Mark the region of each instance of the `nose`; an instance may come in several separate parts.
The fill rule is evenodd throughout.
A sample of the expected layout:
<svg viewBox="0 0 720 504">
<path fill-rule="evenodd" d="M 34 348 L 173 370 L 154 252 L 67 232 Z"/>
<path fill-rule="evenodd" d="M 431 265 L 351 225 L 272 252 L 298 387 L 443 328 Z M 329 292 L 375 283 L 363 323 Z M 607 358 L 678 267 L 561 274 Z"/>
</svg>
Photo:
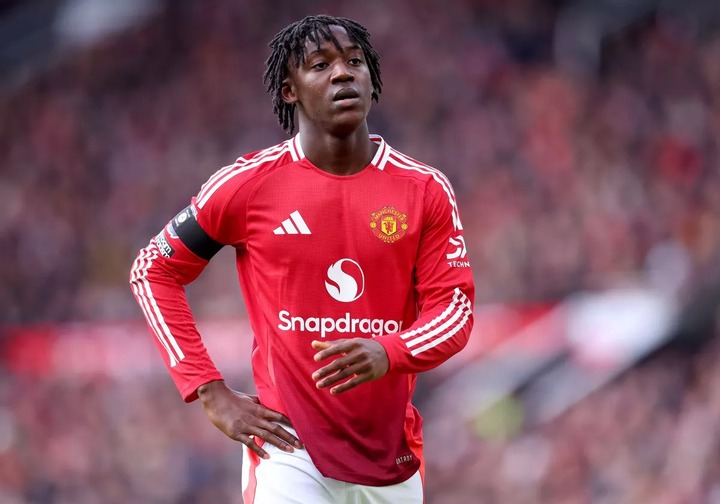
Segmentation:
<svg viewBox="0 0 720 504">
<path fill-rule="evenodd" d="M 347 82 L 351 82 L 354 80 L 354 76 L 349 66 L 344 62 L 338 62 L 334 66 L 331 78 L 331 83 Z"/>
</svg>

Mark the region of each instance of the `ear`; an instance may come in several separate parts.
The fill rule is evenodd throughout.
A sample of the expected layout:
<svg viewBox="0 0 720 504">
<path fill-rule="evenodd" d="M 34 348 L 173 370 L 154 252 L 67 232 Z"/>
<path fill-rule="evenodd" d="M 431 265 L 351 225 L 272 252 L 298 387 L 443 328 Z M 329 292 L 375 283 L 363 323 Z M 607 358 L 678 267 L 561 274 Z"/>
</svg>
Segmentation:
<svg viewBox="0 0 720 504">
<path fill-rule="evenodd" d="M 295 104 L 298 100 L 298 98 L 295 86 L 291 78 L 289 77 L 284 79 L 281 87 L 281 96 L 284 102 L 288 104 Z"/>
</svg>

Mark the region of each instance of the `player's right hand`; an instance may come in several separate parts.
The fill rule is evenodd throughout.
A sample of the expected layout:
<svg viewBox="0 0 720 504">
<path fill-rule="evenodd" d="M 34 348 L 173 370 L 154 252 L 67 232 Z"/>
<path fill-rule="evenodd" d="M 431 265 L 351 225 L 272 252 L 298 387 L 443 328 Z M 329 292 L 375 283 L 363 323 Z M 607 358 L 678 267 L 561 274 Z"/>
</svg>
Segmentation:
<svg viewBox="0 0 720 504">
<path fill-rule="evenodd" d="M 263 459 L 269 458 L 269 454 L 255 442 L 256 437 L 287 452 L 293 452 L 295 448 L 302 449 L 303 445 L 295 436 L 283 428 L 276 422 L 281 422 L 291 426 L 289 419 L 280 413 L 269 409 L 261 405 L 259 399 L 255 396 L 240 393 L 228 387 L 223 380 L 216 380 L 203 385 L 198 388 L 198 394 L 204 410 L 208 417 L 217 428 L 229 437 L 244 444 Z"/>
</svg>

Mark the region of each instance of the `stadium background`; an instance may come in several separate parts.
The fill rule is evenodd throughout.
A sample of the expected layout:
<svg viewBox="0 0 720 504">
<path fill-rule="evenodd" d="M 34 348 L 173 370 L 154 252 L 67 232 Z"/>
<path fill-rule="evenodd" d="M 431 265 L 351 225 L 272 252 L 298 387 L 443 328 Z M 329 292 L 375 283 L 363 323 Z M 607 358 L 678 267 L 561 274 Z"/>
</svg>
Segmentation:
<svg viewBox="0 0 720 504">
<path fill-rule="evenodd" d="M 384 91 L 370 118 L 371 129 L 399 149 L 445 171 L 456 186 L 478 289 L 476 330 L 466 351 L 422 378 L 416 400 L 426 419 L 428 503 L 720 503 L 720 355 L 718 313 L 720 290 L 720 4 L 713 0 L 591 0 L 200 1 L 4 0 L 0 10 L 0 503 L 238 503 L 241 452 L 206 420 L 198 404 L 184 405 L 166 374 L 126 283 L 134 253 L 175 214 L 213 171 L 246 152 L 283 140 L 261 81 L 267 42 L 277 30 L 303 15 L 322 12 L 354 18 L 367 26 L 382 57 Z M 249 391 L 249 336 L 229 251 L 223 251 L 187 293 L 213 356 L 234 387 Z"/>
</svg>

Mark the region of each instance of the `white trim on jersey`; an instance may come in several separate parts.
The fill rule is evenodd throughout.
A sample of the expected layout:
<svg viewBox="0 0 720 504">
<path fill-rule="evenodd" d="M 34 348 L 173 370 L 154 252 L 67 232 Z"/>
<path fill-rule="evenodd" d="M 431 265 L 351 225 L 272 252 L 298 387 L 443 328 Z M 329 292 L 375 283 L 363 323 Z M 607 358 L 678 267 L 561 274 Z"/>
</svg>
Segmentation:
<svg viewBox="0 0 720 504">
<path fill-rule="evenodd" d="M 472 311 L 470 300 L 459 288 L 455 288 L 453 299 L 449 306 L 440 314 L 422 326 L 406 333 L 400 334 L 403 340 L 418 336 L 406 342 L 406 346 L 410 349 L 420 343 L 437 338 L 422 346 L 414 349 L 410 352 L 414 356 L 448 339 L 458 332 L 466 323 Z"/>
<path fill-rule="evenodd" d="M 460 221 L 455 195 L 452 186 L 449 181 L 443 173 L 435 168 L 420 163 L 411 159 L 394 149 L 390 148 L 391 151 L 388 157 L 388 162 L 399 168 L 413 171 L 417 171 L 424 174 L 431 175 L 436 182 L 441 186 L 448 197 L 452 210 L 452 218 L 455 231 L 464 229 Z"/>
<path fill-rule="evenodd" d="M 310 230 L 298 210 L 296 210 L 290 214 L 290 218 L 284 220 L 278 228 L 274 229 L 273 233 L 277 235 L 290 234 L 298 234 L 308 235 L 312 234 Z"/>
<path fill-rule="evenodd" d="M 291 152 L 294 161 L 306 158 L 300 141 L 300 134 L 299 132 L 290 140 Z"/>
<path fill-rule="evenodd" d="M 147 272 L 153 261 L 160 253 L 154 240 L 141 252 L 136 259 L 131 270 L 131 283 L 132 289 L 153 332 L 162 346 L 167 351 L 171 367 L 175 367 L 185 356 L 171 332 L 165 321 L 153 295 L 150 285 L 146 277 Z"/>
<path fill-rule="evenodd" d="M 295 137 L 293 137 L 288 141 L 289 151 L 290 154 L 293 161 L 293 162 L 297 162 L 299 159 L 294 145 Z"/>
<path fill-rule="evenodd" d="M 411 355 L 415 356 L 427 350 L 436 346 L 450 338 L 460 331 L 467 322 L 472 312 L 469 307 L 463 311 L 463 317 L 460 323 L 456 324 L 454 328 L 442 336 L 433 340 L 426 344 L 420 347 L 416 348 L 411 351 Z"/>
<path fill-rule="evenodd" d="M 371 164 L 381 170 L 383 169 L 383 162 L 386 158 L 386 153 L 388 149 L 387 144 L 381 136 L 377 135 L 370 135 L 370 140 L 379 145 L 379 147 L 376 153 L 371 162 Z"/>
<path fill-rule="evenodd" d="M 436 336 L 443 333 L 456 323 L 459 318 L 465 313 L 470 311 L 470 304 L 469 303 L 462 303 L 453 307 L 453 312 L 451 316 L 440 325 L 434 329 L 422 335 L 417 337 L 406 343 L 407 348 L 411 348 Z"/>
<path fill-rule="evenodd" d="M 259 152 L 250 160 L 243 157 L 238 158 L 235 163 L 224 167 L 220 169 L 216 172 L 202 185 L 198 194 L 198 199 L 202 197 L 210 188 L 215 183 L 229 172 L 239 167 L 266 157 L 283 149 L 287 142 L 283 142 L 283 143 L 270 147 Z"/>
<path fill-rule="evenodd" d="M 157 323 L 147 300 L 142 291 L 143 287 L 137 283 L 137 274 L 136 267 L 143 268 L 139 264 L 144 264 L 147 257 L 147 253 L 144 249 L 140 256 L 136 260 L 136 264 L 133 268 L 133 280 L 131 283 L 132 289 L 143 313 L 153 333 L 168 354 L 171 368 L 178 364 L 178 359 L 173 353 L 165 340 Z M 156 250 L 155 254 L 158 255 Z"/>
<path fill-rule="evenodd" d="M 198 209 L 202 208 L 219 188 L 235 176 L 239 174 L 257 167 L 270 161 L 275 161 L 290 151 L 287 142 L 283 142 L 281 149 L 273 154 L 266 154 L 260 157 L 254 157 L 250 160 L 246 160 L 242 158 L 243 162 L 239 162 L 234 165 L 232 170 L 226 171 L 224 175 L 219 180 L 214 175 L 210 180 L 217 180 L 211 188 L 207 185 L 211 182 L 204 184 L 196 200 L 196 205 Z"/>
<path fill-rule="evenodd" d="M 381 137 L 377 137 L 382 141 L 381 148 L 383 148 L 383 152 L 382 156 L 379 160 L 376 165 L 379 170 L 384 170 L 387 163 L 389 159 L 391 151 L 393 150 Z"/>
<path fill-rule="evenodd" d="M 387 160 L 389 147 L 383 138 L 380 135 L 372 134 L 368 136 L 371 141 L 379 145 L 378 150 L 370 163 L 382 171 Z M 300 133 L 297 133 L 290 141 L 290 153 L 294 161 L 306 158 L 302 147 L 300 137 Z"/>
<path fill-rule="evenodd" d="M 449 306 L 441 313 L 433 319 L 422 326 L 413 330 L 401 334 L 401 339 L 408 339 L 436 325 L 448 316 L 458 304 L 461 299 L 463 303 L 469 303 L 469 299 L 467 297 L 457 286 L 454 290 L 454 296 Z"/>
</svg>

